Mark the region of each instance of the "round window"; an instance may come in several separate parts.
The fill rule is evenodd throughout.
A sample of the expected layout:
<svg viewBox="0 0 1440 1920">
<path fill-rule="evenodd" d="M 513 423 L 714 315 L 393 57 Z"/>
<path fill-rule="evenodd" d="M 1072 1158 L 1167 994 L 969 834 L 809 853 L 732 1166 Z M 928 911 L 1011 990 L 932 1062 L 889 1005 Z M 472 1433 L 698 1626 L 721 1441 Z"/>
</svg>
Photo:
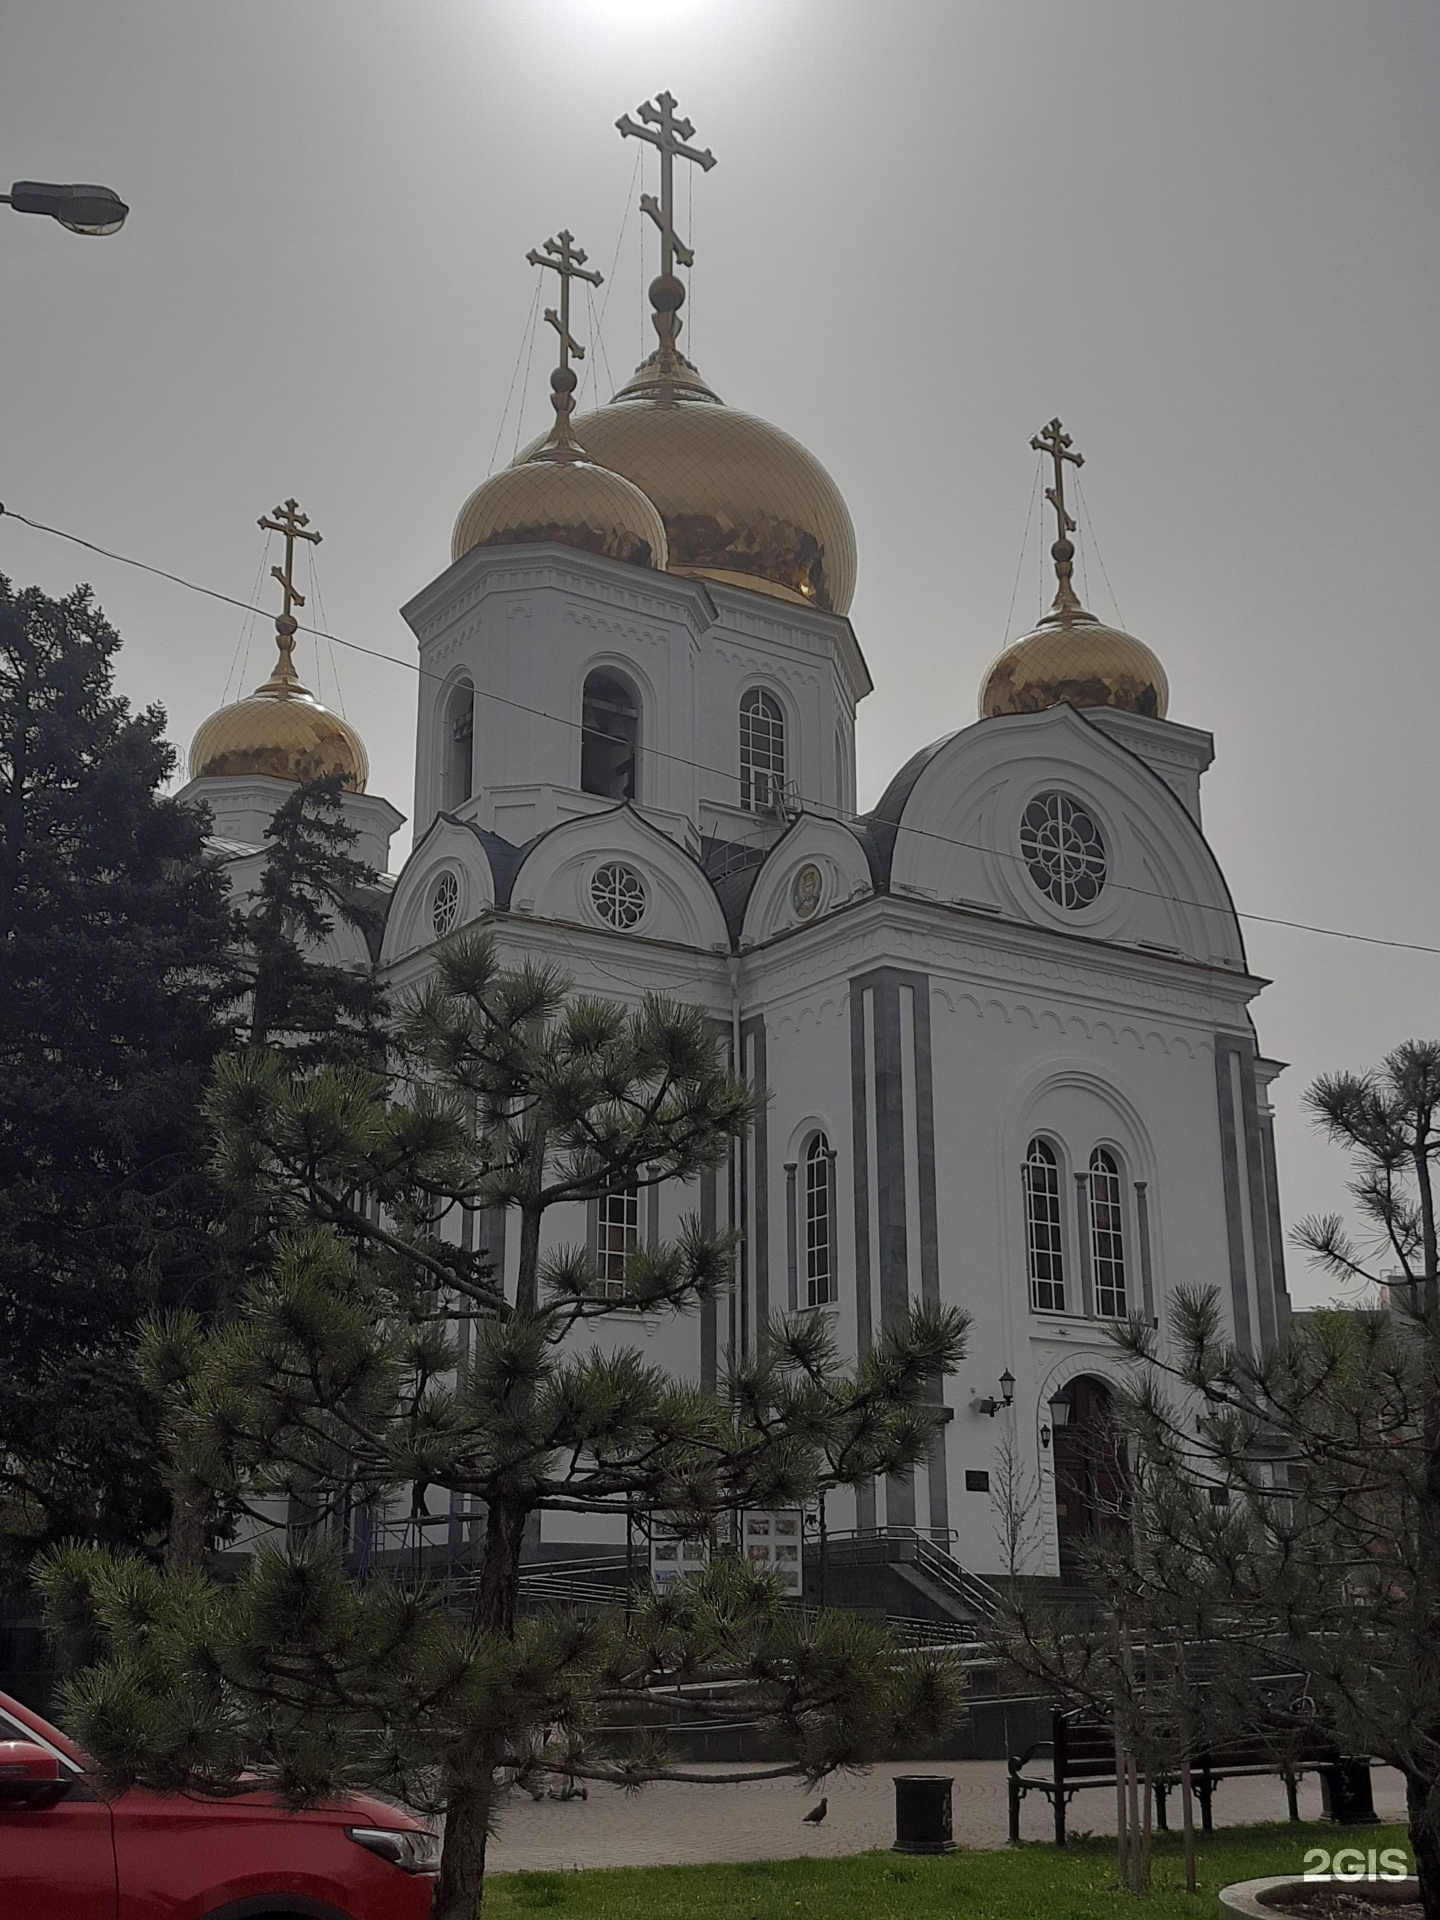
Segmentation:
<svg viewBox="0 0 1440 1920">
<path fill-rule="evenodd" d="M 435 885 L 432 897 L 431 919 L 435 934 L 442 937 L 452 931 L 459 919 L 460 907 L 460 892 L 458 878 L 454 872 L 447 870 L 440 875 Z"/>
<path fill-rule="evenodd" d="M 647 892 L 641 876 L 628 866 L 617 861 L 599 867 L 592 877 L 590 888 L 591 900 L 602 920 L 617 930 L 628 931 L 637 926 L 643 917 L 647 903 Z"/>
<path fill-rule="evenodd" d="M 1087 907 L 1097 899 L 1105 883 L 1107 867 L 1104 842 L 1098 825 L 1080 802 L 1063 793 L 1051 792 L 1037 795 L 1023 811 L 1020 836 L 1021 850 L 1034 884 L 1057 905 L 1071 911 Z"/>
</svg>

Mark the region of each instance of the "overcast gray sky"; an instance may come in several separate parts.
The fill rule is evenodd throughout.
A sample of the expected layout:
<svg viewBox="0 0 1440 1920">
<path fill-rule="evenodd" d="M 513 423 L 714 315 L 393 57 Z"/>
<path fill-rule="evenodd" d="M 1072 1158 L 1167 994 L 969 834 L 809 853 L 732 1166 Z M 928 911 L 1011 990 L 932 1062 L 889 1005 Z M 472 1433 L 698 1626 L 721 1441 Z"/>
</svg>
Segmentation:
<svg viewBox="0 0 1440 1920">
<path fill-rule="evenodd" d="M 693 189 L 695 268 L 685 344 L 725 399 L 777 421 L 820 455 L 849 499 L 861 548 L 854 621 L 877 685 L 860 718 L 861 804 L 920 743 L 973 719 L 980 676 L 1003 642 L 1019 565 L 1012 635 L 1039 611 L 1041 544 L 1021 548 L 1035 474 L 1030 434 L 1058 412 L 1085 453 L 1085 498 L 1122 617 L 1166 662 L 1174 718 L 1215 732 L 1205 823 L 1242 910 L 1439 946 L 1432 766 L 1437 709 L 1436 574 L 1440 8 L 1411 0 L 511 0 L 8 0 L 0 20 L 0 174 L 111 183 L 135 208 L 119 238 L 79 241 L 43 220 L 0 217 L 0 499 L 14 509 L 248 599 L 262 555 L 256 517 L 293 492 L 325 536 L 316 561 L 329 626 L 367 646 L 413 658 L 397 607 L 445 566 L 455 512 L 490 466 L 536 287 L 524 252 L 567 224 L 607 274 L 604 344 L 618 381 L 639 356 L 644 262 L 631 197 L 636 150 L 612 122 L 667 85 L 720 161 Z M 1277 1089 L 1286 1218 L 1336 1204 L 1345 1165 L 1307 1131 L 1299 1096 L 1317 1071 L 1370 1062 L 1403 1037 L 1440 1032 L 1440 959 L 1248 923 L 1251 966 L 1274 981 L 1257 1008 L 1263 1046 L 1292 1064 Z M 56 592 L 89 577 L 125 638 L 120 683 L 137 701 L 161 700 L 182 748 L 205 713 L 269 668 L 263 626 L 237 664 L 242 615 L 0 521 L 0 570 Z M 372 755 L 372 786 L 410 811 L 415 676 L 341 652 L 339 690 Z M 545 422 L 544 344 L 505 425 L 501 457 Z M 1114 611 L 1088 542 L 1089 602 Z M 1291 1283 L 1305 1299 L 1330 1294 L 1295 1263 Z"/>
</svg>

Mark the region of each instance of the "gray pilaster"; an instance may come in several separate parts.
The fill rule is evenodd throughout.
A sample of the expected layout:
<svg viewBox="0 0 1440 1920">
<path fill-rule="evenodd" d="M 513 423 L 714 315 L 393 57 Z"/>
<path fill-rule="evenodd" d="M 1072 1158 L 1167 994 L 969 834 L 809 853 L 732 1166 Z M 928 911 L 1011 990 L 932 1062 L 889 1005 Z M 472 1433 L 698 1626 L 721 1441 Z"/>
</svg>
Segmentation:
<svg viewBox="0 0 1440 1920">
<path fill-rule="evenodd" d="M 1273 1118 L 1268 1112 L 1261 1118 L 1261 1139 L 1263 1151 L 1272 1276 L 1277 1332 L 1282 1337 L 1289 1327 L 1291 1308 L 1284 1262 L 1284 1235 L 1279 1201 Z"/>
<path fill-rule="evenodd" d="M 852 1132 L 852 1178 L 854 1221 L 857 1351 L 862 1355 L 870 1351 L 873 1339 L 870 1234 L 870 1181 L 869 1174 L 867 1065 L 865 1039 L 865 981 L 863 977 L 850 981 Z"/>
<path fill-rule="evenodd" d="M 648 1250 L 653 1252 L 659 1245 L 660 1187 L 656 1184 L 648 1187 L 646 1205 L 646 1243 Z"/>
<path fill-rule="evenodd" d="M 1231 1059 L 1239 1050 L 1239 1042 L 1232 1036 L 1216 1033 L 1215 1044 L 1217 1098 L 1225 1204 L 1232 1307 L 1236 1343 L 1247 1351 L 1253 1347 L 1244 1235 L 1243 1200 L 1231 1065 Z"/>
<path fill-rule="evenodd" d="M 784 1163 L 786 1187 L 787 1290 L 789 1312 L 798 1311 L 798 1237 L 799 1229 L 797 1199 L 797 1163 Z"/>
<path fill-rule="evenodd" d="M 1267 1202 L 1264 1157 L 1255 1068 L 1255 1047 L 1247 1037 L 1239 1046 L 1241 1102 L 1250 1211 L 1251 1236 L 1254 1253 L 1259 1328 L 1262 1351 L 1274 1346 L 1277 1334 L 1274 1287 L 1271 1258 L 1271 1224 Z"/>
<path fill-rule="evenodd" d="M 827 1198 L 829 1230 L 830 1300 L 838 1302 L 839 1294 L 839 1223 L 837 1193 L 837 1151 L 832 1147 L 827 1152 L 826 1161 Z"/>
<path fill-rule="evenodd" d="M 700 1308 L 700 1371 L 702 1389 L 714 1393 L 718 1382 L 718 1300 L 712 1296 L 702 1301 Z M 699 1190 L 699 1212 L 701 1233 L 708 1239 L 717 1233 L 717 1170 L 707 1167 L 700 1173 Z"/>
<path fill-rule="evenodd" d="M 1154 1296 L 1152 1254 L 1149 1214 L 1147 1181 L 1136 1181 L 1134 1185 L 1136 1201 L 1144 1318 L 1152 1325 L 1156 1323 Z"/>
<path fill-rule="evenodd" d="M 1076 1214 L 1079 1245 L 1083 1312 L 1085 1317 L 1092 1318 L 1095 1312 L 1092 1232 L 1088 1173 L 1078 1172 L 1074 1176 L 1076 1188 Z"/>
<path fill-rule="evenodd" d="M 753 1286 L 754 1340 L 766 1323 L 770 1312 L 769 1282 L 768 1106 L 761 1104 L 752 1135 L 753 1214 L 754 1228 L 750 1262 Z M 765 1022 L 763 1016 L 756 1016 L 742 1023 L 741 1037 L 742 1049 L 748 1049 L 751 1068 L 749 1078 L 764 1100 L 768 1093 Z"/>
</svg>

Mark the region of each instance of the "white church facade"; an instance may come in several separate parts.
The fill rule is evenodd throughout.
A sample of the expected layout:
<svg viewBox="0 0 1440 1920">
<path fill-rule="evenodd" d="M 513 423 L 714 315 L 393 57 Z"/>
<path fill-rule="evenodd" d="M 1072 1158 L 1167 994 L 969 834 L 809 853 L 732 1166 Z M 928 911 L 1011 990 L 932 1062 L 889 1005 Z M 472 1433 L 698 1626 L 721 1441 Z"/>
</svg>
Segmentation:
<svg viewBox="0 0 1440 1920">
<path fill-rule="evenodd" d="M 682 299 L 668 179 L 673 158 L 705 160 L 665 95 L 629 128 L 660 147 L 662 272 L 651 289 L 659 347 L 609 405 L 574 419 L 567 293 L 582 260 L 564 234 L 545 250 L 562 290 L 553 433 L 479 488 L 460 514 L 451 565 L 405 607 L 421 667 L 412 850 L 394 882 L 378 964 L 400 990 L 422 982 L 439 943 L 461 928 L 489 928 L 505 960 L 553 960 L 585 991 L 625 1001 L 653 991 L 705 1008 L 767 1105 L 730 1167 L 684 1190 L 620 1194 L 551 1224 L 557 1241 L 588 1240 L 602 1276 L 620 1280 L 629 1248 L 673 1231 L 684 1213 L 739 1229 L 739 1266 L 730 1296 L 680 1320 L 616 1316 L 600 1333 L 712 1388 L 778 1311 L 830 1316 L 842 1352 L 860 1353 L 911 1299 L 952 1302 L 972 1316 L 969 1356 L 945 1387 L 942 1438 L 927 1468 L 828 1504 L 831 1530 L 926 1540 L 972 1573 L 1001 1570 L 995 1499 L 1007 1435 L 1035 1502 L 1031 1572 L 1066 1575 L 1097 1510 L 1086 1436 L 1121 1368 L 1106 1328 L 1136 1310 L 1165 1332 L 1177 1287 L 1219 1286 L 1237 1339 L 1258 1348 L 1288 1316 L 1270 1106 L 1250 1006 L 1264 983 L 1248 972 L 1239 924 L 1200 817 L 1210 735 L 1169 719 L 1165 674 L 1147 646 L 1090 615 L 1074 597 L 1064 471 L 1077 458 L 1056 421 L 1035 442 L 1054 462 L 1056 605 L 986 676 L 979 720 L 915 754 L 867 814 L 855 810 L 855 716 L 873 683 L 848 615 L 857 551 L 846 503 L 819 463 L 780 430 L 723 404 L 676 346 Z M 381 865 L 399 814 L 365 789 L 364 747 L 295 682 L 284 645 L 280 677 L 200 730 L 187 793 L 208 803 L 238 886 L 253 872 L 265 820 L 297 777 L 342 770 L 367 855 Z M 623 1521 L 545 1516 L 547 1552 L 624 1546 Z M 498 1269 L 512 1271 L 517 1251 L 502 1215 L 479 1226 Z"/>
</svg>

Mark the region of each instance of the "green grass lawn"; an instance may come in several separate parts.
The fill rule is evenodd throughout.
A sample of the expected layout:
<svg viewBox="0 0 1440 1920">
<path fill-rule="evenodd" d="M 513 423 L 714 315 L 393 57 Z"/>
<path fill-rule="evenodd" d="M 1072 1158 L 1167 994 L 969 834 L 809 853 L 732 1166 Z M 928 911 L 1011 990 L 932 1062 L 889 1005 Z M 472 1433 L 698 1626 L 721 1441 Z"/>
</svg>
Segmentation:
<svg viewBox="0 0 1440 1920">
<path fill-rule="evenodd" d="M 1003 1851 L 962 1851 L 935 1859 L 876 1852 L 835 1859 L 802 1859 L 744 1864 L 497 1875 L 486 1883 L 485 1920 L 527 1920 L 540 1912 L 559 1920 L 851 1920 L 1039 1920 L 1110 1920 L 1119 1911 L 1143 1920 L 1214 1920 L 1216 1890 L 1229 1883 L 1268 1874 L 1302 1871 L 1306 1848 L 1356 1846 L 1364 1850 L 1401 1846 L 1411 1859 L 1403 1827 L 1337 1829 L 1334 1825 L 1281 1824 L 1225 1829 L 1198 1841 L 1199 1894 L 1186 1896 L 1179 1835 L 1156 1835 L 1152 1894 L 1140 1903 L 1117 1891 L 1113 1838 L 1073 1839 L 1062 1852 L 1041 1843 Z"/>
</svg>

